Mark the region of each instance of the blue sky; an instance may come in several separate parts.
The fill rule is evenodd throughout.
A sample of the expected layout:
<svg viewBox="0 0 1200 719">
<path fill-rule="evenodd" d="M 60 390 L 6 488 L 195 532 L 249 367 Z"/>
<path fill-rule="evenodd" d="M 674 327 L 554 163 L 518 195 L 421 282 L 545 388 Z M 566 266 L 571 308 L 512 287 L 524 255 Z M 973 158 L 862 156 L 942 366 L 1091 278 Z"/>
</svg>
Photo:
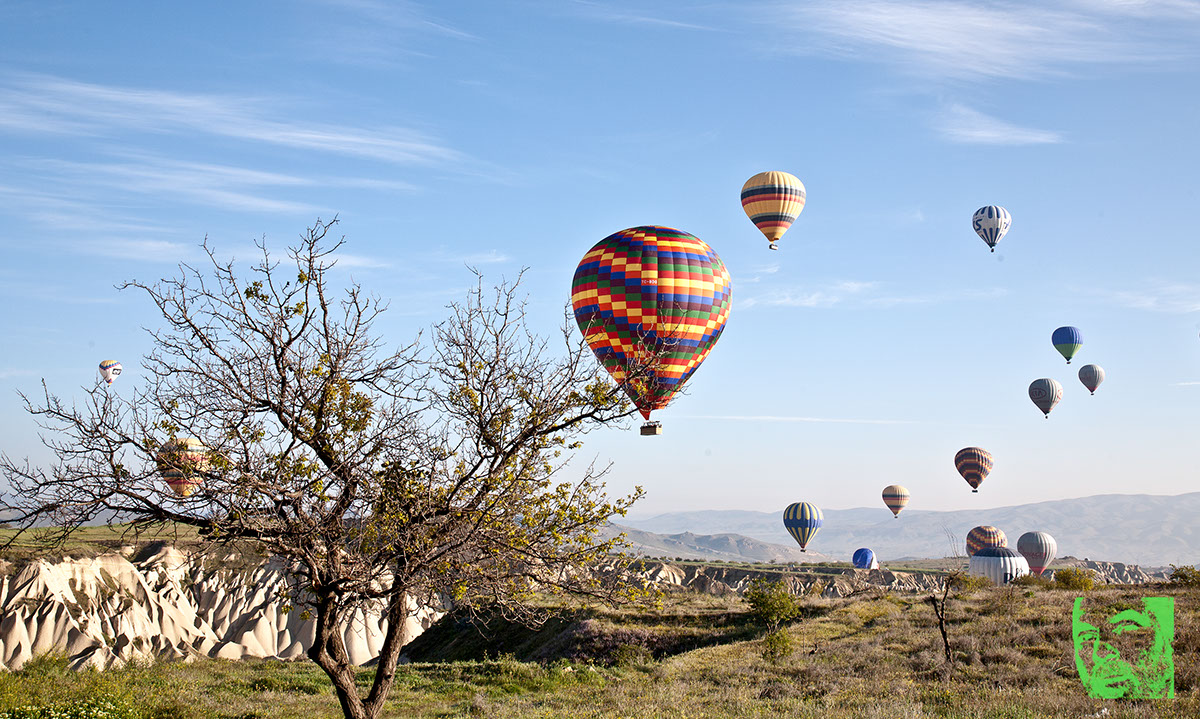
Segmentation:
<svg viewBox="0 0 1200 719">
<path fill-rule="evenodd" d="M 16 2 L 0 5 L 7 40 L 0 49 L 0 289 L 10 309 L 0 320 L 0 424 L 6 452 L 46 460 L 14 390 L 35 391 L 40 377 L 66 396 L 94 381 L 100 359 L 121 359 L 130 385 L 149 346 L 141 326 L 158 326 L 146 300 L 113 285 L 172 275 L 206 235 L 221 254 L 249 261 L 257 236 L 281 250 L 317 217 L 339 216 L 348 241 L 340 272 L 393 302 L 382 331 L 397 345 L 437 319 L 472 283 L 467 263 L 499 281 L 525 268 L 532 313 L 547 334 L 557 329 L 575 265 L 592 243 L 621 228 L 658 223 L 693 233 L 717 249 L 733 275 L 733 309 L 726 331 L 683 397 L 661 415 L 666 434 L 644 439 L 632 428 L 591 434 L 579 460 L 613 461 L 610 489 L 648 488 L 637 515 L 687 509 L 778 509 L 795 500 L 833 508 L 880 506 L 883 485 L 906 484 L 915 509 L 961 509 L 1115 492 L 1180 493 L 1197 489 L 1196 438 L 1200 423 L 1200 253 L 1192 227 L 1197 197 L 1200 1 L 1008 2 L 583 2 L 425 3 L 308 0 L 224 6 Z M 806 183 L 809 204 L 774 253 L 742 212 L 737 197 L 745 178 L 769 168 L 790 171 Z M 997 468 L 976 496 L 953 470 L 953 453 L 970 444 L 992 450 Z M 969 226 L 975 208 L 1001 204 L 1013 214 L 1012 230 L 991 255 Z M 1037 377 L 1056 377 L 1067 393 L 1047 422 L 1029 401 L 1025 389 Z M 1051 347 L 1050 332 L 1064 323 L 1080 327 L 1086 344 L 1069 368 Z M 1093 398 L 1076 379 L 1075 369 L 1088 361 L 1103 365 L 1109 378 Z"/>
</svg>

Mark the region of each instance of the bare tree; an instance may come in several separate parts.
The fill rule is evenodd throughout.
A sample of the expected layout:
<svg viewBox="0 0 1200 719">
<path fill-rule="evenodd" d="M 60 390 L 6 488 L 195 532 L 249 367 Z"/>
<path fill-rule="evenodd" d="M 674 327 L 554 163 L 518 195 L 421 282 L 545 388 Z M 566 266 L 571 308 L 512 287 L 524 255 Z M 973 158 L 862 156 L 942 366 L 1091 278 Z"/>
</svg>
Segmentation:
<svg viewBox="0 0 1200 719">
<path fill-rule="evenodd" d="M 52 522 L 54 542 L 100 517 L 138 530 L 172 523 L 197 528 L 207 544 L 248 541 L 292 564 L 291 603 L 312 613 L 316 636 L 308 655 L 330 676 L 346 717 L 377 718 L 391 689 L 408 612 L 448 596 L 460 608 L 498 607 L 511 616 L 530 618 L 533 590 L 568 592 L 612 599 L 637 593 L 632 583 L 586 571 L 618 546 L 596 534 L 613 514 L 622 514 L 642 493 L 610 501 L 603 490 L 604 469 L 588 468 L 569 481 L 561 473 L 583 433 L 625 418 L 633 410 L 564 320 L 560 349 L 530 330 L 517 290 L 521 279 L 489 291 L 481 281 L 428 336 L 388 351 L 372 327 L 387 305 L 353 285 L 337 290 L 328 275 L 343 241 L 324 241 L 334 222 L 311 227 L 280 265 L 259 242 L 262 257 L 245 280 L 204 241 L 211 269 L 180 265 L 180 276 L 151 285 L 133 281 L 120 286 L 144 291 L 162 315 L 163 328 L 147 330 L 155 348 L 145 360 L 145 383 L 120 393 L 98 382 L 78 405 L 66 403 L 44 385 L 40 401 L 21 395 L 58 460 L 49 470 L 0 456 L 0 469 L 11 490 L 1 498 L 23 528 Z M 381 606 L 388 624 L 370 689 L 359 692 L 341 630 L 358 609 Z M 180 497 L 162 479 L 170 473 Z"/>
</svg>

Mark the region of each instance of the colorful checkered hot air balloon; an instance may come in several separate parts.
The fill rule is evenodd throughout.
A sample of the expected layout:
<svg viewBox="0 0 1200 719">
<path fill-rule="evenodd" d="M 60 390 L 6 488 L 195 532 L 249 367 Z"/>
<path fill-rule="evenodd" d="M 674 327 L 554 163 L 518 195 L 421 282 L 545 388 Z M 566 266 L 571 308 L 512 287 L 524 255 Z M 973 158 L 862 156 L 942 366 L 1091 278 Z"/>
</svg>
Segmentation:
<svg viewBox="0 0 1200 719">
<path fill-rule="evenodd" d="M 978 447 L 967 447 L 959 451 L 956 455 L 954 461 L 957 470 L 972 488 L 972 492 L 978 492 L 978 488 L 987 477 L 994 465 L 993 456 L 987 451 Z"/>
<path fill-rule="evenodd" d="M 1068 364 L 1082 346 L 1082 336 L 1079 329 L 1071 326 L 1064 326 L 1056 329 L 1052 334 L 1052 343 L 1056 350 L 1062 354 Z"/>
<path fill-rule="evenodd" d="M 1094 395 L 1095 391 L 1105 379 L 1105 372 L 1101 367 L 1095 364 L 1090 364 L 1082 366 L 1078 373 L 1078 377 L 1085 387 L 1089 389 L 1090 393 Z"/>
<path fill-rule="evenodd" d="M 741 192 L 741 202 L 745 213 L 768 240 L 770 249 L 779 249 L 776 243 L 789 228 L 803 210 L 807 198 L 804 184 L 792 174 L 780 171 L 769 171 L 757 174 L 746 181 Z"/>
<path fill-rule="evenodd" d="M 997 206 L 987 206 L 979 208 L 974 214 L 972 221 L 973 227 L 977 233 L 994 252 L 995 246 L 1007 232 L 1011 225 L 1011 216 L 1005 208 Z"/>
<path fill-rule="evenodd" d="M 823 523 L 823 516 L 821 511 L 816 505 L 809 503 L 793 503 L 785 509 L 783 517 L 785 528 L 798 543 L 803 553 L 806 547 L 821 527 Z"/>
<path fill-rule="evenodd" d="M 165 481 L 175 494 L 181 497 L 189 497 L 202 482 L 204 474 L 210 466 L 207 448 L 197 438 L 185 437 L 167 441 L 156 455 L 157 465 Z"/>
<path fill-rule="evenodd" d="M 731 310 L 731 279 L 719 255 L 703 241 L 685 232 L 660 226 L 641 226 L 617 232 L 593 246 L 578 265 L 572 285 L 572 307 L 582 334 L 601 363 L 627 393 L 648 421 L 653 410 L 664 408 L 678 389 L 692 376 L 720 337 Z M 658 423 L 649 423 L 642 428 L 643 434 L 659 434 Z"/>
<path fill-rule="evenodd" d="M 1007 547 L 1007 539 L 1004 531 L 989 525 L 974 527 L 968 534 L 966 540 L 966 547 L 968 556 L 972 556 L 985 547 Z"/>
<path fill-rule="evenodd" d="M 898 515 L 908 503 L 910 498 L 910 493 L 905 487 L 898 485 L 891 485 L 883 489 L 882 496 L 886 506 L 893 512 L 895 518 L 898 519 Z"/>
<path fill-rule="evenodd" d="M 98 364 L 102 377 L 107 384 L 111 385 L 122 372 L 122 367 L 121 363 L 115 360 L 105 360 Z"/>
<path fill-rule="evenodd" d="M 1063 397 L 1063 388 L 1056 380 L 1049 378 L 1039 378 L 1030 384 L 1028 391 L 1030 399 L 1044 414 L 1047 419 L 1050 412 Z"/>
</svg>

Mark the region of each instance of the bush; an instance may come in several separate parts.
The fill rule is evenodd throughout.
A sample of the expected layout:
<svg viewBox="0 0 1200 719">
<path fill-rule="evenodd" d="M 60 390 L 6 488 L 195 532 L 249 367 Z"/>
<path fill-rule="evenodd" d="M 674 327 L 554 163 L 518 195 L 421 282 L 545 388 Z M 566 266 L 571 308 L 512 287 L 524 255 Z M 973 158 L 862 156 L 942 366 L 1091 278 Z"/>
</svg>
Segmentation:
<svg viewBox="0 0 1200 719">
<path fill-rule="evenodd" d="M 127 706 L 123 706 L 106 699 L 93 699 L 78 703 L 56 707 L 23 706 L 10 709 L 0 713 L 0 719 L 133 719 L 140 715 Z"/>
<path fill-rule="evenodd" d="M 1183 586 L 1200 586 L 1200 569 L 1194 566 L 1176 566 L 1172 564 L 1170 578 L 1171 583 Z"/>
<path fill-rule="evenodd" d="M 794 645 L 792 637 L 784 629 L 777 629 L 767 634 L 763 641 L 763 645 L 762 656 L 769 661 L 773 662 L 777 662 L 791 655 L 794 650 Z"/>
<path fill-rule="evenodd" d="M 1053 585 L 1050 580 L 1041 576 L 1033 574 L 1027 574 L 1012 580 L 1009 584 L 1024 587 L 1049 588 Z"/>
<path fill-rule="evenodd" d="M 792 594 L 785 583 L 780 580 L 772 581 L 764 579 L 752 580 L 750 587 L 745 594 L 745 599 L 749 604 L 754 617 L 769 627 L 772 632 L 778 632 L 780 625 L 797 617 L 802 609 L 799 597 Z"/>
<path fill-rule="evenodd" d="M 951 589 L 957 594 L 970 594 L 976 591 L 993 586 L 991 580 L 983 576 L 960 573 L 955 573 L 947 576 L 946 581 L 950 583 Z"/>
<path fill-rule="evenodd" d="M 1095 581 L 1091 570 L 1075 568 L 1066 568 L 1055 571 L 1053 586 L 1058 589 L 1081 591 L 1091 591 L 1095 585 Z"/>
</svg>

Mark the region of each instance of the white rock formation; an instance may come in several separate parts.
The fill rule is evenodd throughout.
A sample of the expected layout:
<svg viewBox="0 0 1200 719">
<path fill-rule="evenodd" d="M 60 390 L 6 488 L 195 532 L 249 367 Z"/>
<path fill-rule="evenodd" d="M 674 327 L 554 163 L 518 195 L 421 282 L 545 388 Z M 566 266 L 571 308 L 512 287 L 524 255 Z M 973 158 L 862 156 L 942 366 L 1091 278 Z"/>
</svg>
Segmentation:
<svg viewBox="0 0 1200 719">
<path fill-rule="evenodd" d="M 66 653 L 73 668 L 119 666 L 131 660 L 157 658 L 186 660 L 198 656 L 237 659 L 252 657 L 288 659 L 303 658 L 314 637 L 314 621 L 299 610 L 286 612 L 278 592 L 286 587 L 287 571 L 277 559 L 238 572 L 209 567 L 169 546 L 163 546 L 134 562 L 117 553 L 92 558 L 33 562 L 13 574 L 0 577 L 0 669 L 18 670 L 30 658 L 52 652 Z M 344 633 L 347 649 L 352 662 L 365 665 L 378 655 L 388 623 L 377 611 L 358 611 Z M 436 609 L 421 608 L 406 619 L 403 639 L 405 644 L 442 616 Z"/>
</svg>

